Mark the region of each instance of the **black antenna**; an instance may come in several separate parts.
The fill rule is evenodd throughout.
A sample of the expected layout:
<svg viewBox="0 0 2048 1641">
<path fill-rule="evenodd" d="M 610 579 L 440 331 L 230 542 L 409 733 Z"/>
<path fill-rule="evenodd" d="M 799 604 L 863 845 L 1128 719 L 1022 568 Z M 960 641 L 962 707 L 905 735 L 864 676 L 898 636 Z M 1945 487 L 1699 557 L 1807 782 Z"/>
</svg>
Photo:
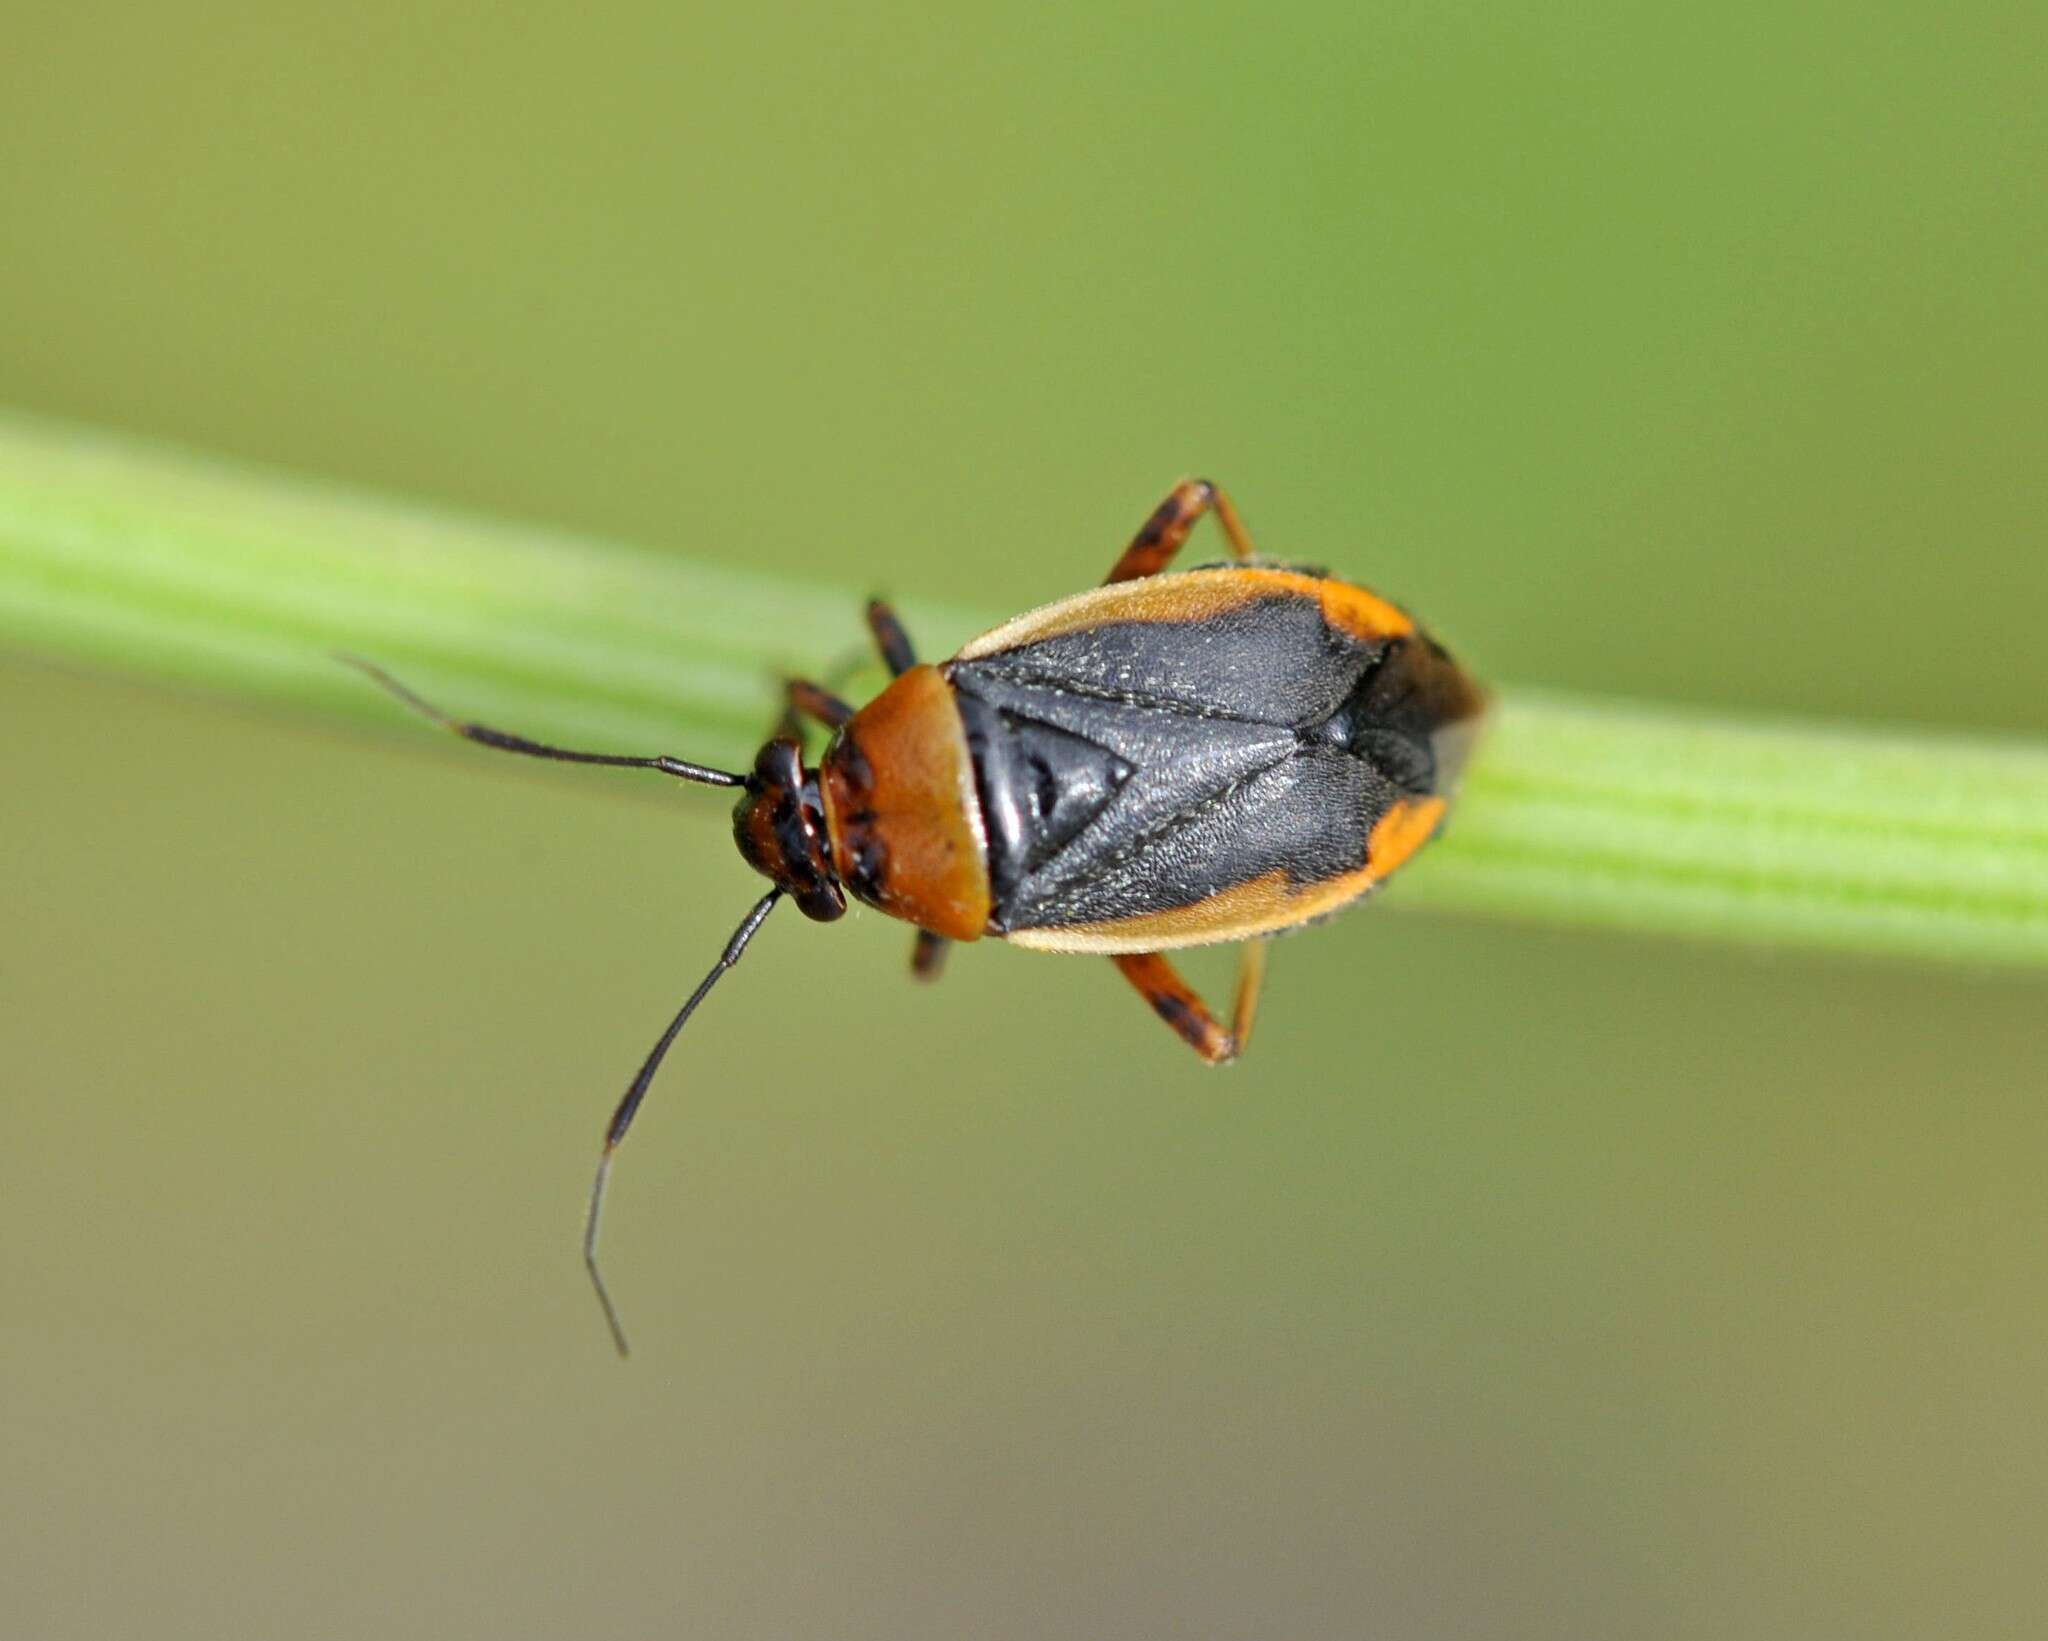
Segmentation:
<svg viewBox="0 0 2048 1641">
<path fill-rule="evenodd" d="M 771 889 L 751 909 L 731 937 L 716 964 L 693 991 L 647 1057 L 614 1112 L 607 1127 L 603 1150 L 590 1193 L 583 1243 L 584 1262 L 620 1357 L 629 1355 L 628 1341 L 597 1264 L 597 1248 L 601 1214 L 614 1154 L 627 1133 L 659 1067 L 678 1034 L 717 981 L 738 962 L 751 939 L 777 903 L 783 890 Z"/>
<path fill-rule="evenodd" d="M 665 756 L 626 756 L 569 750 L 538 742 L 472 722 L 459 720 L 433 706 L 374 663 L 348 653 L 338 653 L 335 658 L 366 675 L 411 709 L 457 735 L 484 746 L 535 757 L 587 764 L 652 769 L 684 780 L 717 787 L 737 787 L 745 784 L 745 776 Z"/>
</svg>

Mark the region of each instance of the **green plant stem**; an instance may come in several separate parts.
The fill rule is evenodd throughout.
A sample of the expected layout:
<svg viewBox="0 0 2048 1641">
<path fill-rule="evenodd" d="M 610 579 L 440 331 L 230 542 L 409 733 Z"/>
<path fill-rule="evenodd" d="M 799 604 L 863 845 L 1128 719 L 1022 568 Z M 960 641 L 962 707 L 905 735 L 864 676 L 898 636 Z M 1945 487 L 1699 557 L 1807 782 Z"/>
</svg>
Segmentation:
<svg viewBox="0 0 2048 1641">
<path fill-rule="evenodd" d="M 421 726 L 331 657 L 339 649 L 368 655 L 458 712 L 538 737 L 744 767 L 772 714 L 776 677 L 843 658 L 859 642 L 856 593 L 676 555 L 655 554 L 369 497 L 27 419 L 0 416 L 0 645 L 417 735 Z M 2002 964 L 2048 964 L 2048 749 L 1933 736 L 1734 722 L 1710 714 L 1507 689 L 1446 835 L 1397 885 L 1402 902 L 1560 922 Z M 907 604 L 912 630 L 938 654 L 998 615 Z"/>
</svg>

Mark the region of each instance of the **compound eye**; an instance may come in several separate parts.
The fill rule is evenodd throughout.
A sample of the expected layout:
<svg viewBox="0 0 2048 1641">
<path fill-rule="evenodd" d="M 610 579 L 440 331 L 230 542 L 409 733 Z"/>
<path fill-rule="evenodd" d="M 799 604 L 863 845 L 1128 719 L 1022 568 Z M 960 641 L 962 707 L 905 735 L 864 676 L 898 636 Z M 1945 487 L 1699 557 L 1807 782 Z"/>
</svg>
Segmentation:
<svg viewBox="0 0 2048 1641">
<path fill-rule="evenodd" d="M 801 789 L 804 779 L 799 746 L 793 740 L 779 739 L 764 743 L 757 756 L 749 783 L 766 789 L 783 788 L 793 792 Z"/>
<path fill-rule="evenodd" d="M 802 887 L 791 885 L 787 886 L 792 898 L 800 911 L 807 917 L 817 921 L 834 921 L 845 914 L 845 899 L 837 883 L 819 880 Z"/>
</svg>

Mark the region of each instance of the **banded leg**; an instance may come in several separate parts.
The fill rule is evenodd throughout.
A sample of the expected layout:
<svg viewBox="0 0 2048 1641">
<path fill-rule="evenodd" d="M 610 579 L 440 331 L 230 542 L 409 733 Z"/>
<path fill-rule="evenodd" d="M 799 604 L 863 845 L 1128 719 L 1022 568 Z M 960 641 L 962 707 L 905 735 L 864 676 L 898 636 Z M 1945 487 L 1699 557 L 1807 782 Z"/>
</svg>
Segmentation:
<svg viewBox="0 0 2048 1641">
<path fill-rule="evenodd" d="M 801 749 L 805 744 L 804 719 L 809 718 L 829 729 L 836 729 L 851 717 L 855 709 L 832 691 L 810 680 L 791 678 L 785 681 L 785 706 L 770 733 L 770 740 L 793 740 Z"/>
<path fill-rule="evenodd" d="M 880 598 L 871 598 L 865 608 L 865 619 L 879 651 L 892 676 L 899 676 L 916 665 L 916 655 L 908 636 L 892 608 Z"/>
<path fill-rule="evenodd" d="M 853 716 L 855 708 L 835 693 L 821 685 L 804 679 L 789 679 L 786 684 L 787 705 L 790 712 L 811 718 L 830 729 L 837 729 Z"/>
<path fill-rule="evenodd" d="M 1226 1030 L 1194 991 L 1180 977 L 1167 957 L 1154 953 L 1115 956 L 1112 961 L 1165 1022 L 1209 1064 L 1230 1063 L 1248 1046 L 1259 1002 L 1265 966 L 1265 939 L 1252 939 L 1241 944 L 1230 1029 Z"/>
<path fill-rule="evenodd" d="M 1193 479 L 1180 481 L 1142 526 L 1104 581 L 1106 585 L 1150 576 L 1162 570 L 1171 561 L 1203 514 L 1213 509 L 1236 560 L 1248 562 L 1256 557 L 1244 524 L 1224 491 L 1206 479 Z"/>
<path fill-rule="evenodd" d="M 917 934 L 912 954 L 911 969 L 914 978 L 927 983 L 940 978 L 946 957 L 954 942 L 949 939 L 921 929 Z"/>
<path fill-rule="evenodd" d="M 855 710 L 831 688 L 808 680 L 792 679 L 786 682 L 786 706 L 773 731 L 773 738 L 803 741 L 802 721 L 806 716 L 833 730 L 839 728 Z M 899 676 L 917 663 L 908 636 L 892 609 L 880 599 L 869 599 L 865 609 L 865 619 L 878 650 L 892 676 Z M 859 669 L 858 658 L 834 668 L 829 676 L 850 675 Z"/>
</svg>

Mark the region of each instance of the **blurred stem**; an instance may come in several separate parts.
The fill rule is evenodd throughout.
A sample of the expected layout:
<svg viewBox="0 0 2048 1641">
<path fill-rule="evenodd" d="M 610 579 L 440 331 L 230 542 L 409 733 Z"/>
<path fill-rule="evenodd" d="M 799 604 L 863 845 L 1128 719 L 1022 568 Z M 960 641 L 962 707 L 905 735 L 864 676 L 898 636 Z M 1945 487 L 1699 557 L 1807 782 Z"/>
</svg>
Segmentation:
<svg viewBox="0 0 2048 1641">
<path fill-rule="evenodd" d="M 861 645 L 856 590 L 803 584 L 770 572 L 634 550 L 361 495 L 28 419 L 0 416 L 0 645 L 418 736 L 422 726 L 329 656 L 342 648 L 372 657 L 453 710 L 542 738 L 744 767 L 771 716 L 777 674 L 818 669 Z M 1796 725 L 1753 725 L 1710 714 L 1508 689 L 1445 838 L 1398 883 L 1401 902 L 1580 924 L 1994 963 L 2048 965 L 2048 748 Z M 904 612 L 929 654 L 942 654 L 1001 612 L 952 611 L 908 601 Z"/>
</svg>

